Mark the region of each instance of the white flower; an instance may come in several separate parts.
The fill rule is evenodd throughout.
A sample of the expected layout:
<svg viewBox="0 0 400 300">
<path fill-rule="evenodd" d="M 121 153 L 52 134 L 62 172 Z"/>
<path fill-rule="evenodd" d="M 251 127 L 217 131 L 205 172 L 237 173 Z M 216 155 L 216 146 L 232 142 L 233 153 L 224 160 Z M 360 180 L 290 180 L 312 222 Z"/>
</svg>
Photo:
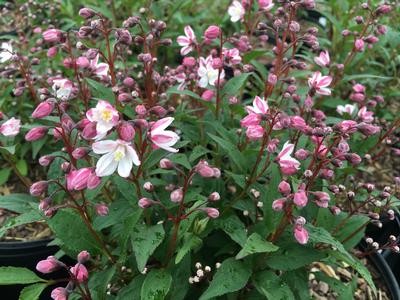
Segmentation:
<svg viewBox="0 0 400 300">
<path fill-rule="evenodd" d="M 96 127 L 97 135 L 95 138 L 96 140 L 103 138 L 107 133 L 110 130 L 116 125 L 118 124 L 119 118 L 119 113 L 108 101 L 99 100 L 95 108 L 89 109 L 86 114 L 87 119 L 92 122 L 96 122 Z"/>
<path fill-rule="evenodd" d="M 175 119 L 171 117 L 167 117 L 159 120 L 152 125 L 150 131 L 150 138 L 154 145 L 158 147 L 166 150 L 170 152 L 178 152 L 178 150 L 171 147 L 179 140 L 179 136 L 173 131 L 165 130 L 173 121 Z"/>
<path fill-rule="evenodd" d="M 0 133 L 4 135 L 5 136 L 15 136 L 19 133 L 21 125 L 21 121 L 12 117 L 12 118 L 8 120 L 0 126 Z"/>
<path fill-rule="evenodd" d="M 212 58 L 213 57 L 209 56 L 205 59 L 201 57 L 198 71 L 198 75 L 200 78 L 198 85 L 203 88 L 207 87 L 208 84 L 214 86 L 215 84 L 218 80 L 218 73 L 219 73 L 218 69 L 214 69 L 212 66 Z M 225 75 L 224 70 L 221 70 L 220 77 L 220 79 L 223 79 Z"/>
<path fill-rule="evenodd" d="M 185 56 L 193 50 L 193 47 L 196 43 L 196 37 L 191 27 L 189 26 L 185 26 L 184 28 L 185 36 L 178 36 L 177 41 L 180 46 L 182 46 L 181 51 L 181 55 Z"/>
<path fill-rule="evenodd" d="M 109 76 L 108 77 L 109 65 L 106 63 L 98 63 L 99 58 L 99 54 L 97 54 L 97 56 L 92 60 L 90 60 L 90 68 L 97 76 L 98 77 L 103 80 L 107 79 Z"/>
<path fill-rule="evenodd" d="M 321 51 L 319 55 L 319 56 L 314 58 L 315 63 L 322 67 L 328 67 L 330 64 L 330 59 L 329 52 L 327 51 Z"/>
<path fill-rule="evenodd" d="M 134 163 L 137 167 L 141 163 L 136 152 L 132 147 L 131 143 L 120 140 L 112 141 L 114 140 L 106 140 L 102 141 L 96 142 L 92 145 L 93 152 L 97 154 L 104 154 L 97 162 L 95 171 L 97 176 L 100 177 L 108 176 L 112 174 L 117 170 L 119 175 L 124 178 L 129 177 L 131 171 Z"/>
<path fill-rule="evenodd" d="M 229 19 L 233 22 L 236 22 L 242 19 L 245 13 L 245 10 L 241 3 L 238 1 L 233 1 L 233 2 L 230 7 L 229 5 L 228 12 L 228 13 L 231 17 L 231 19 Z"/>
<path fill-rule="evenodd" d="M 262 98 L 258 96 L 257 95 L 253 101 L 253 106 L 246 106 L 246 109 L 249 114 L 260 114 L 264 115 L 268 113 L 269 109 L 269 107 L 266 101 Z"/>
<path fill-rule="evenodd" d="M 69 99 L 71 95 L 72 91 L 73 85 L 71 81 L 67 79 L 60 78 L 58 79 L 53 79 L 52 81 L 53 83 L 52 88 L 55 93 L 57 98 L 65 101 Z"/>
<path fill-rule="evenodd" d="M 323 76 L 322 77 L 321 72 L 317 71 L 318 72 L 313 73 L 312 77 L 310 77 L 308 81 L 309 87 L 315 89 L 316 92 L 321 95 L 331 95 L 331 89 L 328 88 L 332 81 L 332 77 L 330 76 Z"/>
<path fill-rule="evenodd" d="M 1 45 L 0 50 L 0 63 L 3 63 L 9 60 L 10 60 L 13 55 L 12 51 L 13 51 L 11 43 L 5 42 L 4 41 Z"/>
<path fill-rule="evenodd" d="M 356 106 L 355 105 L 347 104 L 345 105 L 338 105 L 336 109 L 337 112 L 341 115 L 343 115 L 345 113 L 352 115 L 356 108 Z"/>
</svg>

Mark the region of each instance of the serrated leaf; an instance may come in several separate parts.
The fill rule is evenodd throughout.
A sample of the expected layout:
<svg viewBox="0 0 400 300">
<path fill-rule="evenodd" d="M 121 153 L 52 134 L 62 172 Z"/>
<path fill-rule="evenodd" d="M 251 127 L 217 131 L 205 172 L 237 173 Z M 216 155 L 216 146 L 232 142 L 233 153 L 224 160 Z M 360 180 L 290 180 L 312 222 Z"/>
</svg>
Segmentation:
<svg viewBox="0 0 400 300">
<path fill-rule="evenodd" d="M 185 256 L 187 254 L 192 250 L 196 249 L 202 245 L 202 240 L 198 237 L 191 233 L 185 233 L 182 241 L 182 245 L 179 248 L 176 256 L 175 263 L 177 264 L 181 262 L 181 261 Z"/>
<path fill-rule="evenodd" d="M 171 286 L 172 278 L 168 271 L 164 269 L 154 269 L 147 275 L 143 283 L 141 290 L 141 299 L 152 300 L 164 300 Z"/>
<path fill-rule="evenodd" d="M 229 141 L 225 140 L 222 138 L 209 133 L 207 134 L 219 145 L 225 150 L 232 161 L 241 171 L 245 171 L 247 168 L 246 162 L 244 157 L 242 153 L 238 150 L 236 146 Z"/>
<path fill-rule="evenodd" d="M 125 299 L 134 300 L 141 300 L 140 296 L 141 292 L 141 288 L 146 277 L 140 274 L 136 276 L 135 276 L 129 284 L 125 286 L 119 291 L 117 296 L 115 300 L 127 300 Z"/>
<path fill-rule="evenodd" d="M 227 82 L 222 89 L 222 94 L 234 95 L 238 95 L 237 94 L 242 87 L 244 87 L 245 84 L 247 80 L 251 73 L 243 73 L 239 75 L 234 77 Z"/>
<path fill-rule="evenodd" d="M 155 250 L 162 242 L 165 236 L 165 232 L 162 224 L 158 224 L 153 226 L 148 226 L 144 224 L 138 224 L 134 229 L 131 235 L 132 248 L 133 248 L 137 263 L 138 271 L 143 271 L 150 256 Z"/>
<path fill-rule="evenodd" d="M 19 300 L 35 300 L 39 299 L 40 295 L 47 286 L 47 284 L 45 283 L 36 283 L 38 284 L 34 284 L 24 287 L 20 293 L 19 298 Z"/>
<path fill-rule="evenodd" d="M 251 275 L 251 270 L 249 266 L 242 262 L 238 261 L 233 258 L 229 258 L 222 262 L 220 267 L 215 274 L 209 286 L 205 292 L 201 295 L 200 300 L 205 300 L 220 296 L 240 290 L 246 285 Z"/>
<path fill-rule="evenodd" d="M 189 157 L 189 161 L 193 163 L 194 161 L 208 153 L 212 152 L 211 151 L 204 147 L 200 145 L 196 145 L 191 152 Z"/>
<path fill-rule="evenodd" d="M 28 194 L 19 194 L 15 193 L 17 194 L 12 194 L 8 195 L 0 196 L 0 208 L 6 209 L 17 213 L 21 213 L 28 212 L 32 210 L 32 206 L 36 204 L 37 203 L 35 198 Z"/>
<path fill-rule="evenodd" d="M 187 156 L 184 154 L 179 153 L 169 156 L 169 158 L 170 160 L 175 163 L 183 166 L 188 169 L 190 169 L 192 168 L 190 162 L 188 160 Z"/>
<path fill-rule="evenodd" d="M 91 89 L 93 96 L 99 99 L 105 100 L 113 104 L 115 101 L 115 97 L 111 89 L 106 87 L 102 84 L 101 83 L 89 78 L 86 78 L 87 83 L 88 83 L 91 88 Z"/>
<path fill-rule="evenodd" d="M 221 218 L 217 220 L 217 226 L 222 229 L 225 233 L 229 235 L 231 239 L 237 243 L 242 246 L 245 244 L 247 238 L 247 234 L 245 226 L 241 221 L 236 215 L 232 215 L 226 218 Z"/>
<path fill-rule="evenodd" d="M 278 250 L 280 248 L 279 247 L 266 240 L 256 233 L 254 233 L 249 236 L 242 249 L 236 256 L 236 259 L 241 259 L 249 255 L 256 253 L 274 252 Z"/>
<path fill-rule="evenodd" d="M 0 267 L 0 285 L 24 284 L 27 284 L 41 282 L 45 282 L 47 281 L 39 277 L 33 272 L 30 270 L 26 268 L 16 267 Z"/>
<path fill-rule="evenodd" d="M 41 215 L 32 207 L 31 206 L 31 211 L 22 214 L 15 217 L 13 217 L 9 218 L 7 222 L 1 226 L 0 231 L 0 237 L 2 237 L 6 232 L 8 230 L 17 226 L 18 226 L 35 222 L 39 221 L 43 219 Z"/>
<path fill-rule="evenodd" d="M 272 271 L 268 270 L 257 273 L 253 276 L 252 282 L 258 291 L 268 299 L 271 300 L 286 300 L 295 299 L 294 295 L 288 285 L 279 277 Z"/>
</svg>

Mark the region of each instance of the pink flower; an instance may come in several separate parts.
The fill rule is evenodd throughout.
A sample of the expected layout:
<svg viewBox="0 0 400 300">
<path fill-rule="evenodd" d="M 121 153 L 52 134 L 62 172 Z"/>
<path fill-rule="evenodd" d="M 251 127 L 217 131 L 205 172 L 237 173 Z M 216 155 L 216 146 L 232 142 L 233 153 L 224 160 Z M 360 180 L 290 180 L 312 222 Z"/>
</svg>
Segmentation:
<svg viewBox="0 0 400 300">
<path fill-rule="evenodd" d="M 95 138 L 96 140 L 103 138 L 107 133 L 111 129 L 118 124 L 119 118 L 119 113 L 108 101 L 99 100 L 95 108 L 89 109 L 86 114 L 87 119 L 91 122 L 96 122 L 96 128 L 97 134 Z"/>
<path fill-rule="evenodd" d="M 91 60 L 90 61 L 90 65 L 89 67 L 96 76 L 103 80 L 106 80 L 109 76 L 108 77 L 109 65 L 106 63 L 100 63 L 98 62 L 99 58 L 99 54 L 97 54 L 95 58 Z"/>
<path fill-rule="evenodd" d="M 86 262 L 90 260 L 90 255 L 88 251 L 84 250 L 80 252 L 77 257 L 78 262 L 81 263 L 81 264 Z"/>
<path fill-rule="evenodd" d="M 47 134 L 48 130 L 48 128 L 43 126 L 39 126 L 41 127 L 36 127 L 31 129 L 25 136 L 25 140 L 28 141 L 34 141 L 38 140 L 42 138 Z"/>
<path fill-rule="evenodd" d="M 330 64 L 330 59 L 329 52 L 327 51 L 321 51 L 319 55 L 319 56 L 314 58 L 315 63 L 322 67 L 328 67 Z"/>
<path fill-rule="evenodd" d="M 95 211 L 98 216 L 107 216 L 109 212 L 109 209 L 107 205 L 102 203 L 100 204 L 96 204 L 95 207 Z"/>
<path fill-rule="evenodd" d="M 298 189 L 298 191 L 294 194 L 294 198 L 293 201 L 296 206 L 300 207 L 304 207 L 306 206 L 308 202 L 308 198 L 306 193 L 304 189 L 304 187 L 302 187 Z"/>
<path fill-rule="evenodd" d="M 5 136 L 15 136 L 19 133 L 21 125 L 21 121 L 12 117 L 12 118 L 3 123 L 0 127 L 0 133 L 4 135 Z"/>
<path fill-rule="evenodd" d="M 178 73 L 175 77 L 176 81 L 179 83 L 178 90 L 184 90 L 186 86 L 186 81 L 187 77 L 185 73 Z"/>
<path fill-rule="evenodd" d="M 70 268 L 70 271 L 74 276 L 79 283 L 82 283 L 87 281 L 88 279 L 88 272 L 86 268 L 83 264 L 79 263 L 78 262 L 75 266 Z"/>
<path fill-rule="evenodd" d="M 69 99 L 71 95 L 73 86 L 72 82 L 70 80 L 62 78 L 55 78 L 51 80 L 52 84 L 52 88 L 55 93 L 56 97 L 64 101 Z"/>
<path fill-rule="evenodd" d="M 51 298 L 54 300 L 67 300 L 68 298 L 68 292 L 65 288 L 59 287 L 54 289 L 53 289 L 51 293 Z"/>
<path fill-rule="evenodd" d="M 290 123 L 291 127 L 300 131 L 305 132 L 305 131 L 307 128 L 308 127 L 305 121 L 302 117 L 298 116 L 291 116 L 290 119 Z"/>
<path fill-rule="evenodd" d="M 32 114 L 32 117 L 35 118 L 42 118 L 47 116 L 50 115 L 54 108 L 54 103 L 50 101 L 43 101 L 45 102 L 41 102 L 36 108 Z"/>
<path fill-rule="evenodd" d="M 309 87 L 315 89 L 315 90 L 318 94 L 325 95 L 331 95 L 331 90 L 327 87 L 331 84 L 332 80 L 332 76 L 322 76 L 320 72 L 318 71 L 314 73 L 313 73 L 312 77 L 308 80 Z"/>
<path fill-rule="evenodd" d="M 356 122 L 352 120 L 346 120 L 341 122 L 336 125 L 341 132 L 346 133 L 353 133 L 357 131 L 357 122 Z"/>
<path fill-rule="evenodd" d="M 262 98 L 258 96 L 256 96 L 253 101 L 253 106 L 246 106 L 246 109 L 249 114 L 259 114 L 264 115 L 268 113 L 269 111 L 269 107 L 266 101 Z"/>
<path fill-rule="evenodd" d="M 156 204 L 157 204 L 157 202 L 148 198 L 141 198 L 138 202 L 138 206 L 144 209 L 147 208 L 148 208 Z"/>
<path fill-rule="evenodd" d="M 178 36 L 177 40 L 178 44 L 182 47 L 180 53 L 184 56 L 191 52 L 193 50 L 196 43 L 196 37 L 192 29 L 189 25 L 188 25 L 184 27 L 185 36 Z"/>
<path fill-rule="evenodd" d="M 356 105 L 347 104 L 346 105 L 342 106 L 344 105 L 338 105 L 336 109 L 336 110 L 340 115 L 344 115 L 342 114 L 346 113 L 350 115 L 352 115 L 356 107 L 354 106 Z"/>
<path fill-rule="evenodd" d="M 356 84 L 352 87 L 354 91 L 354 92 L 359 93 L 365 93 L 366 87 L 364 85 L 360 84 Z"/>
<path fill-rule="evenodd" d="M 174 131 L 165 130 L 175 119 L 171 117 L 167 117 L 159 120 L 152 125 L 150 131 L 150 138 L 153 144 L 158 147 L 168 151 L 176 153 L 178 150 L 171 147 L 179 141 L 179 137 Z"/>
<path fill-rule="evenodd" d="M 243 19 L 245 13 L 245 9 L 244 8 L 240 2 L 235 0 L 229 7 L 228 10 L 228 14 L 232 17 L 229 19 L 233 22 L 236 22 Z"/>
<path fill-rule="evenodd" d="M 59 269 L 61 265 L 60 264 L 58 260 L 53 256 L 48 256 L 47 259 L 39 261 L 37 265 L 36 266 L 36 270 L 40 272 L 45 274 L 53 272 Z"/>
<path fill-rule="evenodd" d="M 363 40 L 361 39 L 356 39 L 354 45 L 355 49 L 360 52 L 362 52 L 364 50 L 364 46 L 365 44 Z"/>
<path fill-rule="evenodd" d="M 272 0 L 258 0 L 258 2 L 259 8 L 265 11 L 268 11 L 272 9 L 274 5 L 274 4 Z"/>
<path fill-rule="evenodd" d="M 171 192 L 170 196 L 170 200 L 175 203 L 180 203 L 183 199 L 183 190 L 180 188 L 177 189 Z"/>
<path fill-rule="evenodd" d="M 204 33 L 204 36 L 206 39 L 213 40 L 219 37 L 221 30 L 218 26 L 212 25 L 208 27 Z"/>
<path fill-rule="evenodd" d="M 315 201 L 318 206 L 323 208 L 327 208 L 328 206 L 329 200 L 330 202 L 330 197 L 328 193 L 319 191 L 320 192 L 313 192 L 313 194 L 315 197 Z"/>
<path fill-rule="evenodd" d="M 240 121 L 241 127 L 247 127 L 259 125 L 259 124 L 261 121 L 261 115 L 252 113 L 248 115 Z"/>
<path fill-rule="evenodd" d="M 214 208 L 205 207 L 203 208 L 199 208 L 202 210 L 207 213 L 208 217 L 213 218 L 217 218 L 219 217 L 219 213 L 218 209 Z"/>
<path fill-rule="evenodd" d="M 358 113 L 358 117 L 364 122 L 370 123 L 371 122 L 374 120 L 373 114 L 375 113 L 371 112 L 368 112 L 366 107 L 365 106 L 361 108 Z"/>
<path fill-rule="evenodd" d="M 241 58 L 239 50 L 236 48 L 228 49 L 224 48 L 223 51 L 223 55 L 228 62 L 233 65 L 239 64 L 241 62 L 242 58 Z"/>
<path fill-rule="evenodd" d="M 47 42 L 59 42 L 62 36 L 62 32 L 60 30 L 56 29 L 49 29 L 42 33 L 43 39 Z"/>
<path fill-rule="evenodd" d="M 225 76 L 225 73 L 223 69 L 219 71 L 218 69 L 214 69 L 213 64 L 213 59 L 210 55 L 205 59 L 202 57 L 200 57 L 200 61 L 199 66 L 197 73 L 200 78 L 199 82 L 198 80 L 198 85 L 203 88 L 206 88 L 208 84 L 212 85 L 213 86 L 218 83 L 218 73 L 221 81 Z"/>
<path fill-rule="evenodd" d="M 129 177 L 131 171 L 134 163 L 137 167 L 141 163 L 138 156 L 131 143 L 120 140 L 115 141 L 111 140 L 105 140 L 103 141 L 96 142 L 92 144 L 93 152 L 97 154 L 104 154 L 97 162 L 95 171 L 97 176 L 100 177 L 108 176 L 114 173 L 118 168 L 118 174 L 123 178 Z"/>
<path fill-rule="evenodd" d="M 286 202 L 286 198 L 279 198 L 281 199 L 274 200 L 272 204 L 272 209 L 276 211 L 282 211 L 283 208 Z"/>
<path fill-rule="evenodd" d="M 195 171 L 201 176 L 205 178 L 210 178 L 215 176 L 215 174 L 214 169 L 210 166 L 209 166 L 207 162 L 203 160 L 201 160 L 196 166 Z"/>
<path fill-rule="evenodd" d="M 262 126 L 258 125 L 252 125 L 247 128 L 246 135 L 251 141 L 254 141 L 262 138 L 264 134 L 264 129 Z"/>
<path fill-rule="evenodd" d="M 289 183 L 285 181 L 281 181 L 278 186 L 278 188 L 279 192 L 283 194 L 283 195 L 287 195 L 291 193 L 291 188 Z"/>
<path fill-rule="evenodd" d="M 214 95 L 214 91 L 212 90 L 205 90 L 202 94 L 201 98 L 206 101 L 211 101 L 213 99 Z"/>
<path fill-rule="evenodd" d="M 300 167 L 300 162 L 294 158 L 290 156 L 292 153 L 294 149 L 294 144 L 290 144 L 288 140 L 284 145 L 281 152 L 277 156 L 276 160 L 280 166 L 281 170 L 284 175 L 292 175 L 297 172 L 297 171 Z"/>
<path fill-rule="evenodd" d="M 295 225 L 294 230 L 294 236 L 299 243 L 301 244 L 305 244 L 308 242 L 309 236 L 308 232 L 304 227 L 299 225 Z"/>
<path fill-rule="evenodd" d="M 89 176 L 93 173 L 91 172 L 93 172 L 91 168 L 82 168 L 80 169 L 71 171 L 66 177 L 67 185 L 68 190 L 82 190 L 86 188 L 87 188 L 87 184 Z"/>
</svg>

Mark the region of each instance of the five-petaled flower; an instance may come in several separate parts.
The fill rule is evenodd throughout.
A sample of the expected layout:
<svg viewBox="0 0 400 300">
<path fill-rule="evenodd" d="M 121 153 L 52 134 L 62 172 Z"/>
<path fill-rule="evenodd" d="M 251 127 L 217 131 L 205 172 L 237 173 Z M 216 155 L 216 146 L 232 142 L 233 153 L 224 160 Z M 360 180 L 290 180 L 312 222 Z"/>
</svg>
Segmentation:
<svg viewBox="0 0 400 300">
<path fill-rule="evenodd" d="M 73 86 L 73 84 L 70 80 L 63 78 L 55 78 L 53 79 L 52 80 L 52 88 L 55 93 L 55 96 L 59 99 L 65 101 L 69 99 L 71 95 Z"/>
<path fill-rule="evenodd" d="M 99 100 L 95 108 L 89 109 L 86 114 L 87 119 L 91 122 L 96 122 L 96 128 L 97 134 L 95 139 L 102 139 L 107 133 L 111 129 L 118 124 L 119 118 L 119 113 L 108 101 Z"/>
<path fill-rule="evenodd" d="M 343 115 L 345 113 L 352 115 L 356 108 L 356 106 L 355 105 L 347 104 L 345 105 L 338 105 L 336 109 L 337 112 L 341 115 Z"/>
<path fill-rule="evenodd" d="M 315 89 L 316 92 L 321 95 L 331 95 L 331 90 L 327 87 L 331 84 L 332 80 L 332 76 L 322 76 L 320 72 L 316 71 L 308 81 L 309 87 Z"/>
<path fill-rule="evenodd" d="M 292 153 L 294 149 L 294 144 L 290 144 L 288 140 L 283 146 L 282 150 L 281 151 L 276 158 L 276 160 L 280 166 L 281 170 L 284 175 L 292 175 L 297 172 L 301 165 L 299 161 L 292 157 L 291 156 Z"/>
<path fill-rule="evenodd" d="M 165 130 L 175 119 L 171 117 L 167 117 L 162 119 L 161 119 L 156 122 L 151 126 L 150 133 L 150 138 L 152 142 L 156 148 L 161 148 L 170 152 L 174 152 L 175 153 L 180 151 L 171 147 L 179 140 L 179 136 L 174 132 L 169 130 Z"/>
<path fill-rule="evenodd" d="M 21 121 L 12 117 L 0 126 L 0 133 L 4 135 L 5 136 L 15 136 L 19 133 L 21 125 Z"/>
<path fill-rule="evenodd" d="M 321 51 L 319 55 L 319 56 L 314 58 L 315 63 L 322 67 L 328 67 L 330 64 L 330 59 L 329 52 L 327 51 Z"/>
<path fill-rule="evenodd" d="M 97 54 L 97 55 L 94 59 L 90 60 L 90 64 L 89 67 L 94 74 L 99 78 L 103 80 L 104 80 L 108 79 L 109 75 L 108 77 L 109 65 L 106 63 L 99 63 L 99 54 Z"/>
<path fill-rule="evenodd" d="M 182 46 L 182 47 L 180 51 L 181 55 L 185 56 L 193 50 L 196 43 L 196 37 L 192 29 L 189 25 L 188 25 L 184 27 L 185 36 L 178 36 L 177 41 L 180 46 Z"/>
<path fill-rule="evenodd" d="M 232 17 L 229 19 L 233 22 L 236 22 L 244 18 L 245 10 L 244 8 L 240 2 L 235 0 L 229 7 L 228 10 L 228 14 Z"/>
<path fill-rule="evenodd" d="M 222 70 L 214 69 L 212 65 L 212 60 L 213 60 L 211 56 L 210 56 L 205 59 L 201 57 L 200 60 L 200 65 L 198 70 L 198 74 L 200 78 L 199 82 L 198 83 L 200 87 L 205 88 L 206 88 L 208 84 L 212 85 L 213 87 L 217 82 L 218 84 L 218 75 L 219 73 L 219 78 L 220 80 L 224 78 L 225 76 L 224 70 Z"/>
<path fill-rule="evenodd" d="M 93 143 L 92 148 L 94 153 L 99 154 L 104 154 L 97 162 L 95 171 L 97 176 L 100 177 L 108 176 L 112 174 L 117 170 L 119 175 L 124 178 L 129 177 L 131 171 L 134 163 L 137 167 L 141 163 L 137 154 L 130 142 L 126 142 L 118 139 L 117 141 L 109 140 L 100 141 Z"/>
</svg>

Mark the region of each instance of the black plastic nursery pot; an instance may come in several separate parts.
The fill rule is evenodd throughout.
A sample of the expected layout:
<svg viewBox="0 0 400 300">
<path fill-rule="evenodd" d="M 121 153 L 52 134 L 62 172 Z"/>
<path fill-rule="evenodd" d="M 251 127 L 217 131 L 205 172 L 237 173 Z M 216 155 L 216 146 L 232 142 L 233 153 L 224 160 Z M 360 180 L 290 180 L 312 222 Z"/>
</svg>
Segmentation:
<svg viewBox="0 0 400 300">
<path fill-rule="evenodd" d="M 368 256 L 369 261 L 376 269 L 381 277 L 380 278 L 387 288 L 391 298 L 395 300 L 400 300 L 400 259 L 399 254 L 394 252 L 391 250 L 385 250 L 381 253 L 375 253 Z M 372 238 L 381 245 L 386 243 L 388 240 L 390 235 L 399 236 L 400 234 L 400 216 L 397 214 L 394 220 L 390 220 L 383 218 L 383 225 L 381 229 L 373 225 L 367 227 L 366 234 L 367 236 Z M 365 241 L 363 241 L 359 244 L 359 248 L 365 252 L 367 249 L 367 245 Z"/>
<path fill-rule="evenodd" d="M 52 239 L 43 239 L 43 240 L 20 242 L 0 242 L 0 266 L 4 266 L 25 267 L 37 273 L 41 278 L 50 279 L 58 279 L 67 277 L 67 273 L 63 271 L 57 272 L 47 275 L 39 273 L 35 269 L 37 262 L 50 256 L 55 254 L 59 249 L 57 246 L 47 246 Z M 9 300 L 18 300 L 20 292 L 25 285 L 11 285 L 9 286 L 0 286 L 0 299 Z M 50 299 L 50 294 L 53 287 L 47 287 L 39 299 L 47 300 Z"/>
</svg>

